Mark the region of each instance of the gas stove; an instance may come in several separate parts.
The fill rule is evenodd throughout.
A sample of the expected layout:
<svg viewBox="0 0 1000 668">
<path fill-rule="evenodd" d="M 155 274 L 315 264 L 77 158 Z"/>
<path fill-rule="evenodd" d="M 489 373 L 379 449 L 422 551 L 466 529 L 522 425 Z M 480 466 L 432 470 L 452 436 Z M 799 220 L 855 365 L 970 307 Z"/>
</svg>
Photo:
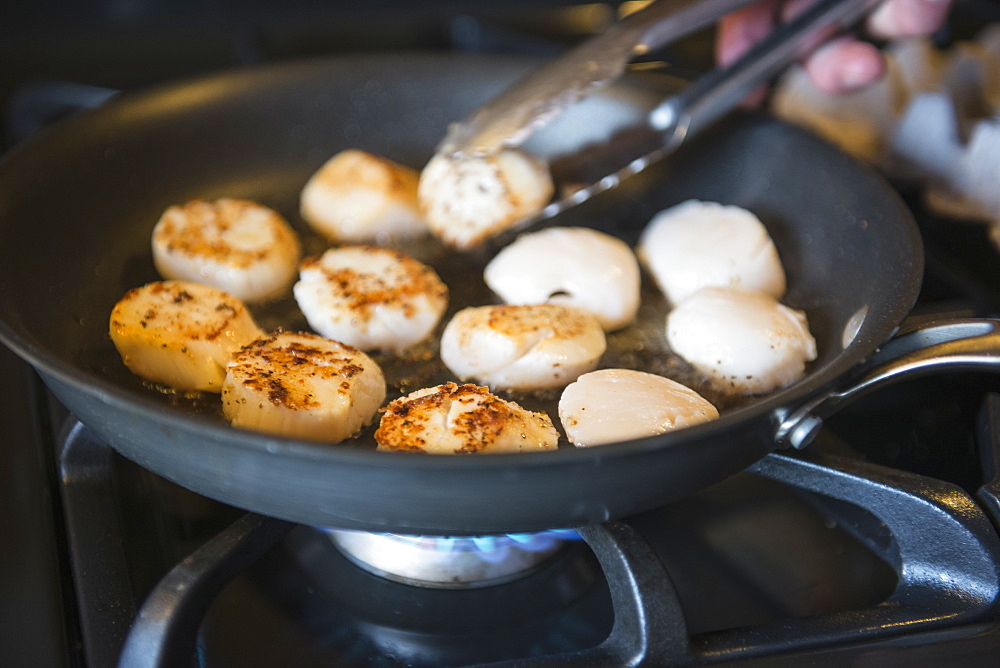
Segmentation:
<svg viewBox="0 0 1000 668">
<path fill-rule="evenodd" d="M 32 472 L 36 500 L 50 494 L 50 513 L 36 512 L 35 546 L 34 579 L 47 567 L 46 586 L 31 594 L 30 618 L 46 606 L 51 614 L 31 634 L 36 640 L 46 628 L 67 665 L 179 665 L 193 660 L 204 666 L 283 665 L 616 665 L 839 664 L 872 665 L 886 661 L 925 666 L 962 656 L 966 666 L 990 661 L 1000 642 L 996 600 L 1000 587 L 1000 481 L 994 476 L 1000 451 L 1000 395 L 992 378 L 955 375 L 874 396 L 835 419 L 806 452 L 772 454 L 743 473 L 680 502 L 619 521 L 559 533 L 546 542 L 531 566 L 482 582 L 423 583 L 385 573 L 387 566 L 366 564 L 326 530 L 248 514 L 189 492 L 123 459 L 54 403 L 33 380 L 31 412 L 37 429 L 25 442 L 52 446 L 53 458 Z M 498 552 L 522 552 L 530 536 L 466 538 L 387 538 L 449 555 L 474 550 L 492 561 Z M 374 554 L 386 557 L 390 548 L 378 543 Z"/>
<path fill-rule="evenodd" d="M 33 372 L 6 349 L 0 349 L 0 367 L 9 385 L 1 415 L 0 471 L 7 499 L 0 504 L 0 528 L 6 549 L 0 592 L 5 665 L 992 665 L 1000 648 L 1000 381 L 992 375 L 951 374 L 912 381 L 870 394 L 829 421 L 811 446 L 803 451 L 771 454 L 750 468 L 685 500 L 635 516 L 588 527 L 554 527 L 551 534 L 482 537 L 358 536 L 247 513 L 195 494 L 119 456 L 52 399 Z M 26 85 L 9 71 L 3 96 L 19 113 L 7 112 L 6 143 L 77 107 L 98 103 L 112 91 L 211 67 L 301 55 L 320 46 L 317 32 L 303 29 L 303 16 L 332 16 L 343 9 L 302 11 L 278 30 L 233 29 L 217 58 L 214 50 L 197 66 L 188 60 L 170 72 L 124 70 L 96 76 L 50 67 L 80 84 Z M 918 196 L 904 191 L 919 221 L 927 247 L 927 278 L 910 322 L 953 316 L 997 317 L 1000 314 L 1000 255 L 989 245 L 984 228 L 937 218 L 921 209 Z M 451 2 L 421 16 L 420 47 L 552 52 L 576 35 L 564 15 L 545 25 L 519 3 L 490 3 L 487 19 Z M 546 16 L 586 10 L 572 3 L 545 3 Z M 157 35 L 184 33 L 181 21 L 157 27 Z M 695 68 L 699 50 L 684 51 L 679 59 Z M 398 48 L 394 30 L 374 31 Z"/>
</svg>

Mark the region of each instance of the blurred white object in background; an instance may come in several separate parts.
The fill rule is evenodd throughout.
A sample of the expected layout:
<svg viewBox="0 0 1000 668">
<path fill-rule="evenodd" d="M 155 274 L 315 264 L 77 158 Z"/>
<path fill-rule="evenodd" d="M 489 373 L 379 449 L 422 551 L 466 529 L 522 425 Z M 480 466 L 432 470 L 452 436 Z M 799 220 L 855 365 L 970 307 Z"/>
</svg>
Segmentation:
<svg viewBox="0 0 1000 668">
<path fill-rule="evenodd" d="M 780 81 L 774 93 L 772 107 L 779 116 L 812 130 L 851 154 L 868 162 L 877 163 L 884 151 L 884 143 L 891 132 L 900 113 L 905 94 L 901 86 L 901 78 L 890 60 L 889 74 L 876 83 L 860 91 L 837 95 L 824 92 L 817 87 L 802 67 L 792 67 Z"/>
<path fill-rule="evenodd" d="M 961 143 L 958 134 L 957 114 L 953 100 L 945 93 L 929 92 L 915 95 L 902 114 L 889 141 L 889 155 L 893 163 L 891 171 L 898 176 L 916 178 L 923 176 L 946 182 L 956 170 L 962 155 Z"/>
<path fill-rule="evenodd" d="M 850 153 L 881 168 L 890 177 L 918 182 L 923 188 L 927 207 L 944 216 L 990 223 L 991 237 L 1000 249 L 1000 25 L 990 25 L 974 41 L 957 43 L 945 51 L 937 48 L 928 38 L 911 38 L 895 42 L 887 49 L 888 71 L 885 79 L 859 92 L 838 96 L 819 91 L 800 66 L 789 71 L 776 86 L 772 104 L 774 112 L 788 120 L 810 129 Z"/>
</svg>

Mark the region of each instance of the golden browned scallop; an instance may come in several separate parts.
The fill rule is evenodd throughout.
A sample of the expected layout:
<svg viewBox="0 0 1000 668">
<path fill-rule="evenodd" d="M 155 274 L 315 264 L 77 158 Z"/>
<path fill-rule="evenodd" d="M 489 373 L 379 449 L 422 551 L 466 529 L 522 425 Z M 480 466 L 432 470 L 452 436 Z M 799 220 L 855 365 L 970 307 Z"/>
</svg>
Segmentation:
<svg viewBox="0 0 1000 668">
<path fill-rule="evenodd" d="M 294 296 L 310 327 L 323 336 L 355 346 L 363 350 L 402 350 L 427 338 L 437 325 L 448 305 L 448 289 L 432 268 L 400 252 L 371 246 L 346 246 L 326 251 L 321 257 L 308 258 L 302 263 L 299 280 L 293 287 Z"/>
<path fill-rule="evenodd" d="M 236 199 L 222 199 L 215 201 L 193 200 L 183 205 L 170 207 L 163 213 L 152 234 L 152 249 L 155 266 L 162 277 L 202 283 L 219 289 L 247 302 L 265 301 L 279 297 L 289 288 L 295 277 L 301 253 L 299 240 L 286 220 L 275 211 L 257 203 Z"/>
<path fill-rule="evenodd" d="M 110 335 L 126 366 L 134 373 L 150 381 L 179 390 L 221 392 L 227 362 L 232 354 L 262 334 L 245 305 L 233 296 L 208 286 L 182 281 L 164 281 L 151 283 L 129 291 L 115 306 L 110 317 Z"/>
<path fill-rule="evenodd" d="M 420 213 L 417 196 L 419 174 L 414 170 L 384 158 L 360 150 L 350 149 L 338 153 L 325 163 L 309 180 L 303 189 L 300 199 L 300 209 L 303 219 L 315 230 L 332 241 L 352 243 L 372 243 L 416 236 L 427 233 L 427 225 Z"/>
<path fill-rule="evenodd" d="M 583 310 L 555 304 L 499 305 L 466 308 L 458 312 L 446 326 L 442 335 L 440 353 L 444 364 L 462 380 L 473 379 L 494 388 L 517 390 L 535 390 L 565 386 L 582 374 L 595 368 L 607 345 L 604 331 L 595 317 Z"/>
<path fill-rule="evenodd" d="M 297 438 L 335 443 L 350 437 L 371 420 L 385 397 L 385 381 L 381 370 L 373 360 L 356 348 L 309 333 L 282 332 L 254 341 L 235 354 L 229 363 L 222 393 L 223 412 L 234 426 L 261 432 Z"/>
<path fill-rule="evenodd" d="M 469 384 L 448 383 L 439 386 L 418 390 L 387 405 L 375 436 L 379 450 L 418 452 L 437 454 L 463 454 L 529 452 L 556 449 L 559 435 L 547 415 L 526 410 L 517 404 L 493 395 L 488 388 Z"/>
<path fill-rule="evenodd" d="M 550 173 L 544 161 L 523 151 L 510 149 L 489 156 L 453 158 L 441 155 L 432 158 L 422 172 L 418 192 L 421 209 L 433 234 L 451 246 L 461 250 L 472 248 L 488 238 L 541 211 L 551 198 L 554 189 Z"/>
</svg>

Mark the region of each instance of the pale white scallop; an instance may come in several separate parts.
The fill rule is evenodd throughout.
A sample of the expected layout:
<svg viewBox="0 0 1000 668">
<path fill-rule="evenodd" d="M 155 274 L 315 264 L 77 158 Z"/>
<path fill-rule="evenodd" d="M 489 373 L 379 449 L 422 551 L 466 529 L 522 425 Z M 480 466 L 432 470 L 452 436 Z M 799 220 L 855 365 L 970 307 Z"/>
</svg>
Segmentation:
<svg viewBox="0 0 1000 668">
<path fill-rule="evenodd" d="M 713 405 L 692 389 L 665 377 L 630 369 L 604 369 L 584 374 L 564 389 L 559 402 L 559 417 L 568 439 L 578 447 L 600 445 L 656 435 L 716 419 L 719 414 Z"/>
<path fill-rule="evenodd" d="M 809 330 L 805 313 L 785 306 L 768 294 L 729 288 L 705 288 L 683 302 L 668 314 L 666 328 L 667 340 L 674 351 L 711 379 L 721 388 L 741 393 L 761 394 L 786 385 L 803 376 L 806 363 L 816 358 L 816 343 Z"/>
<path fill-rule="evenodd" d="M 554 227 L 521 236 L 499 252 L 485 268 L 484 279 L 488 286 L 508 304 L 557 303 L 580 308 L 594 315 L 606 331 L 620 329 L 634 320 L 640 304 L 640 273 L 637 260 L 630 247 L 619 239 L 599 231 L 588 228 Z"/>
<path fill-rule="evenodd" d="M 594 369 L 606 348 L 606 339 L 599 322 L 585 311 L 555 304 L 535 305 L 498 305 L 466 308 L 458 312 L 447 325 L 442 335 L 440 354 L 445 365 L 462 380 L 474 379 L 493 388 L 516 390 L 533 390 L 565 386 L 582 374 Z"/>
<path fill-rule="evenodd" d="M 780 299 L 786 290 L 785 273 L 776 249 L 767 229 L 755 215 L 743 208 L 711 202 L 690 200 L 657 214 L 646 227 L 639 241 L 638 254 L 667 298 L 676 305 L 705 286 L 732 287 L 765 292 Z"/>
<path fill-rule="evenodd" d="M 301 253 L 299 239 L 281 215 L 269 208 L 250 201 L 226 198 L 215 201 L 193 200 L 182 205 L 169 207 L 157 222 L 152 235 L 152 248 L 154 263 L 159 273 L 166 278 L 191 281 L 213 286 L 247 302 L 263 301 L 279 297 L 288 289 L 295 277 Z"/>
<path fill-rule="evenodd" d="M 303 219 L 316 231 L 333 241 L 353 243 L 365 243 L 417 236 L 427 232 L 427 225 L 420 213 L 417 197 L 419 175 L 417 171 L 384 158 L 360 150 L 350 149 L 338 153 L 325 163 L 307 182 L 300 195 L 300 209 Z"/>
<path fill-rule="evenodd" d="M 448 384 L 422 389 L 388 403 L 375 436 L 380 451 L 424 452 L 434 454 L 461 454 L 530 452 L 557 449 L 558 433 L 546 413 L 527 411 L 516 403 L 494 396 L 488 388 L 469 384 Z"/>
<path fill-rule="evenodd" d="M 222 395 L 223 413 L 234 427 L 287 437 L 336 443 L 350 437 L 371 421 L 385 397 L 386 389 L 382 371 L 374 361 L 356 348 L 309 333 L 282 332 L 251 342 L 235 354 L 228 364 Z"/>
<path fill-rule="evenodd" d="M 111 338 L 126 365 L 133 373 L 158 384 L 179 390 L 220 392 L 225 376 L 225 367 L 232 354 L 262 334 L 244 304 L 234 297 L 212 287 L 183 281 L 164 281 L 151 283 L 129 291 L 115 306 L 110 317 L 109 330 Z"/>
<path fill-rule="evenodd" d="M 439 155 L 432 158 L 421 173 L 418 193 L 421 209 L 433 234 L 455 248 L 468 249 L 508 228 L 520 220 L 538 213 L 552 198 L 553 186 L 547 165 L 541 159 L 519 150 L 505 150 L 491 156 L 451 158 Z"/>
<path fill-rule="evenodd" d="M 326 337 L 366 350 L 384 350 L 399 351 L 420 342 L 432 334 L 448 305 L 448 290 L 432 268 L 402 253 L 388 249 L 369 246 L 346 246 L 326 251 L 321 257 L 307 258 L 300 267 L 300 280 L 293 286 L 293 292 L 300 309 L 312 329 Z"/>
</svg>

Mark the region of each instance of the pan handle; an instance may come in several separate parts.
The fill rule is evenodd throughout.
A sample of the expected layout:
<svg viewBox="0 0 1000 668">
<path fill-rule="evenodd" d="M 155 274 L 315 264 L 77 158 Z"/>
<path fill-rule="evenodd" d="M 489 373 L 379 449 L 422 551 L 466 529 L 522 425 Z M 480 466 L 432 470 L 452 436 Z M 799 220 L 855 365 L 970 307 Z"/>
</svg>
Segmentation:
<svg viewBox="0 0 1000 668">
<path fill-rule="evenodd" d="M 837 387 L 815 396 L 797 408 L 785 409 L 775 412 L 775 440 L 779 447 L 803 448 L 812 442 L 825 420 L 857 398 L 898 381 L 941 372 L 970 371 L 1000 372 L 1000 320 L 986 319 L 956 319 L 925 324 L 898 335 L 880 348 L 858 371 L 845 386 Z"/>
</svg>

